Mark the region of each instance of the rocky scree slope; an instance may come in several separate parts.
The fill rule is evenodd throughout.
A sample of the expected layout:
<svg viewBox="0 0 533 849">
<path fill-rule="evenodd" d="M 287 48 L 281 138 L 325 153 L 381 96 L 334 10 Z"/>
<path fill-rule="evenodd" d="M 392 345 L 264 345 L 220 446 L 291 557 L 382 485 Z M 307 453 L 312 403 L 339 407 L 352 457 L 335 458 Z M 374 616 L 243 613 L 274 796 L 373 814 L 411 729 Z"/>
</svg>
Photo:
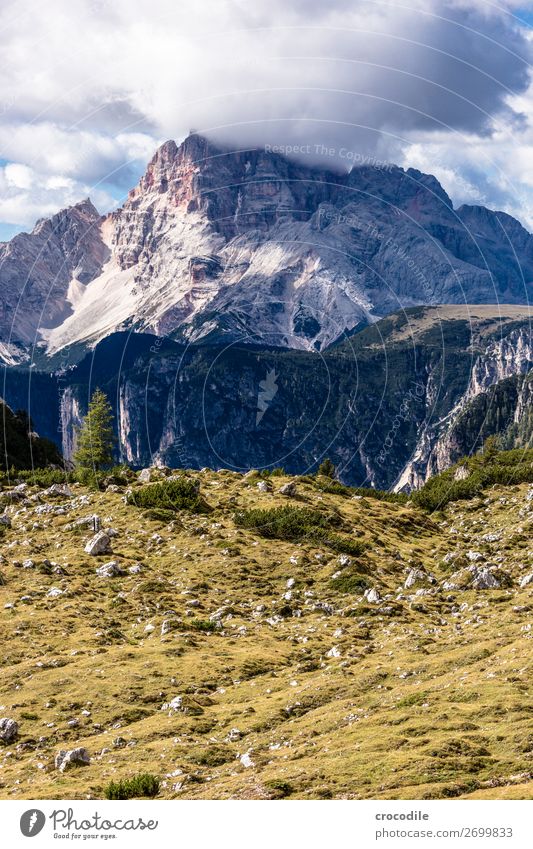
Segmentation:
<svg viewBox="0 0 533 849">
<path fill-rule="evenodd" d="M 181 477 L 201 500 L 201 510 L 137 507 L 135 503 L 154 501 L 154 482 L 176 478 L 170 469 L 150 469 L 107 481 L 106 491 L 96 492 L 74 484 L 3 481 L 4 515 L 1 572 L 0 796 L 7 799 L 102 798 L 109 782 L 149 772 L 160 780 L 159 798 L 374 798 L 389 799 L 470 798 L 532 798 L 531 665 L 533 562 L 529 542 L 533 517 L 532 486 L 494 487 L 471 501 L 449 504 L 443 512 L 429 516 L 399 497 L 396 503 L 367 498 L 323 478 L 268 477 L 206 470 Z M 335 534 L 324 539 L 294 532 L 292 539 L 265 538 L 265 527 L 250 510 L 268 510 L 271 522 L 289 507 L 333 523 Z M 353 545 L 356 553 L 344 554 L 331 545 Z"/>
</svg>

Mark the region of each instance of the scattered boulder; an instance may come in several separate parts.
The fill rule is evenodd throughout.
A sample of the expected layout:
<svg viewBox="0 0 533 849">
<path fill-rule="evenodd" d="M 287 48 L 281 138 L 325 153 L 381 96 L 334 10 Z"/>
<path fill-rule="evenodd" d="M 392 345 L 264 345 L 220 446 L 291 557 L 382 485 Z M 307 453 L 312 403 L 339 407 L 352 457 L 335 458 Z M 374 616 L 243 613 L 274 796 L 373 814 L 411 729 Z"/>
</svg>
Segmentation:
<svg viewBox="0 0 533 849">
<path fill-rule="evenodd" d="M 170 702 L 162 704 L 161 710 L 169 710 L 175 712 L 181 711 L 183 707 L 183 696 L 176 696 Z"/>
<path fill-rule="evenodd" d="M 96 569 L 96 574 L 101 577 L 110 577 L 108 578 L 123 576 L 127 574 L 125 570 L 120 567 L 117 561 L 111 561 L 104 564 Z"/>
<path fill-rule="evenodd" d="M 470 550 L 465 553 L 467 554 L 466 555 L 467 559 L 471 561 L 472 563 L 477 562 L 482 559 L 483 559 L 483 554 L 477 551 Z"/>
<path fill-rule="evenodd" d="M 144 468 L 139 472 L 138 477 L 139 482 L 144 483 L 150 483 L 152 475 L 152 469 L 148 468 Z"/>
<path fill-rule="evenodd" d="M 281 486 L 279 490 L 278 489 L 279 494 L 283 495 L 287 497 L 292 497 L 296 496 L 297 492 L 297 487 L 295 481 L 290 481 L 285 484 Z"/>
<path fill-rule="evenodd" d="M 492 589 L 501 587 L 501 582 L 489 568 L 479 568 L 475 574 L 472 583 L 472 588 L 477 589 Z"/>
<path fill-rule="evenodd" d="M 341 651 L 339 647 L 340 646 L 334 646 L 326 653 L 326 657 L 330 657 L 335 658 L 341 657 Z"/>
<path fill-rule="evenodd" d="M 0 515 L 0 525 L 2 525 L 9 528 L 11 527 L 11 520 L 9 516 L 9 515 L 5 514 Z"/>
<path fill-rule="evenodd" d="M 370 588 L 364 591 L 364 596 L 368 603 L 378 603 L 382 600 L 376 588 Z"/>
<path fill-rule="evenodd" d="M 10 718 L 2 718 L 0 721 L 0 738 L 4 743 L 9 744 L 15 741 L 18 735 L 18 731 L 19 727 L 17 722 Z"/>
<path fill-rule="evenodd" d="M 183 624 L 182 620 L 178 618 L 171 618 L 163 621 L 161 627 L 161 636 L 165 636 L 167 634 L 180 628 Z"/>
<path fill-rule="evenodd" d="M 246 768 L 249 768 L 254 766 L 255 764 L 251 757 L 251 756 L 250 752 L 245 752 L 247 753 L 242 754 L 239 759 L 242 766 Z"/>
<path fill-rule="evenodd" d="M 239 741 L 242 737 L 243 736 L 242 732 L 238 729 L 236 728 L 232 728 L 228 734 L 226 738 L 228 742 L 235 742 Z"/>
<path fill-rule="evenodd" d="M 442 584 L 444 590 L 495 589 L 512 585 L 512 580 L 509 574 L 500 569 L 497 569 L 489 565 L 479 566 L 473 565 L 459 570 L 451 575 L 450 579 Z"/>
<path fill-rule="evenodd" d="M 101 554 L 109 553 L 111 551 L 110 538 L 105 531 L 99 531 L 89 540 L 84 549 L 87 554 L 94 556 Z"/>
<path fill-rule="evenodd" d="M 435 578 L 431 575 L 429 575 L 421 569 L 414 568 L 410 570 L 410 571 L 405 581 L 404 586 L 405 589 L 409 589 L 413 587 L 419 583 L 435 583 Z"/>
<path fill-rule="evenodd" d="M 234 612 L 234 608 L 230 605 L 224 605 L 209 615 L 209 620 L 213 622 L 220 622 L 224 617 L 231 616 Z"/>
<path fill-rule="evenodd" d="M 72 750 L 61 750 L 56 754 L 55 761 L 55 768 L 62 772 L 62 773 L 73 767 L 80 766 L 86 766 L 90 764 L 90 755 L 84 747 L 79 747 Z"/>
<path fill-rule="evenodd" d="M 262 480 L 257 483 L 257 488 L 260 492 L 265 493 L 271 492 L 273 488 L 270 482 L 269 482 Z"/>
<path fill-rule="evenodd" d="M 502 536 L 501 532 L 495 532 L 491 533 L 488 533 L 482 536 L 481 540 L 485 542 L 493 542 L 500 541 L 502 537 Z"/>
<path fill-rule="evenodd" d="M 13 490 L 7 490 L 0 493 L 0 502 L 2 503 L 9 504 L 17 502 L 24 501 L 26 497 L 23 491 L 18 491 L 15 489 Z"/>
<path fill-rule="evenodd" d="M 529 573 L 529 574 L 521 578 L 519 582 L 519 587 L 523 588 L 533 583 L 533 573 Z"/>
<path fill-rule="evenodd" d="M 42 492 L 42 496 L 47 497 L 62 497 L 71 498 L 73 494 L 70 488 L 67 484 L 54 484 Z"/>
<path fill-rule="evenodd" d="M 471 475 L 470 471 L 466 465 L 462 464 L 463 465 L 458 466 L 455 472 L 453 477 L 454 481 L 461 481 L 466 479 Z"/>
</svg>

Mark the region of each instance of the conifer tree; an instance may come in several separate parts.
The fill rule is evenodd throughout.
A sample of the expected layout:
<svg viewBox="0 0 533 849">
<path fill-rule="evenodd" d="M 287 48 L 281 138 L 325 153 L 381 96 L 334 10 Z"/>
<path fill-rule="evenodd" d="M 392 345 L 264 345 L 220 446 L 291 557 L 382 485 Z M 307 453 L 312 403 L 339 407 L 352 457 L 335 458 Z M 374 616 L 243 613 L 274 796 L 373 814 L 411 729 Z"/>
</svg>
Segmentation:
<svg viewBox="0 0 533 849">
<path fill-rule="evenodd" d="M 336 475 L 336 470 L 335 466 L 332 461 L 328 457 L 321 462 L 318 468 L 318 474 L 334 479 Z"/>
<path fill-rule="evenodd" d="M 81 427 L 77 428 L 77 445 L 74 457 L 75 465 L 82 469 L 90 469 L 98 471 L 113 464 L 113 448 L 115 441 L 112 425 L 112 410 L 105 393 L 97 388 L 93 394 L 90 402 L 88 412 L 83 421 Z"/>
</svg>

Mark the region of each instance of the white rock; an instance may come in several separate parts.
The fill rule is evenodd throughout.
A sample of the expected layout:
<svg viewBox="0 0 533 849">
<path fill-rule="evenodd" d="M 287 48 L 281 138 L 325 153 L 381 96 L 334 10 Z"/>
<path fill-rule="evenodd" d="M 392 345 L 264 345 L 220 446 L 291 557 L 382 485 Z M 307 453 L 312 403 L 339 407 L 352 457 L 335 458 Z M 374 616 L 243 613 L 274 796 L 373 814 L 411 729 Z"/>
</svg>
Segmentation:
<svg viewBox="0 0 533 849">
<path fill-rule="evenodd" d="M 72 750 L 61 750 L 56 754 L 55 761 L 55 766 L 60 772 L 64 772 L 71 767 L 90 764 L 90 755 L 84 747 L 79 747 Z"/>
<path fill-rule="evenodd" d="M 483 555 L 479 552 L 470 550 L 466 552 L 466 557 L 472 562 L 476 562 L 482 559 L 483 559 Z"/>
<path fill-rule="evenodd" d="M 375 588 L 370 588 L 364 591 L 364 596 L 369 603 L 378 603 L 382 600 L 378 592 Z"/>
<path fill-rule="evenodd" d="M 251 757 L 249 752 L 245 753 L 240 756 L 240 763 L 241 763 L 243 767 L 248 768 L 253 767 L 255 764 Z"/>
<path fill-rule="evenodd" d="M 0 739 L 7 744 L 14 742 L 18 735 L 18 723 L 14 720 L 10 718 L 2 718 L 0 721 Z"/>
<path fill-rule="evenodd" d="M 533 573 L 530 573 L 520 579 L 519 584 L 521 588 L 528 586 L 528 585 L 533 583 Z"/>
<path fill-rule="evenodd" d="M 124 569 L 122 569 L 116 561 L 111 561 L 105 564 L 104 564 L 96 569 L 96 574 L 100 577 L 116 577 L 125 575 L 126 573 Z"/>
<path fill-rule="evenodd" d="M 179 696 L 175 696 L 170 702 L 163 704 L 161 710 L 170 710 L 176 712 L 182 710 L 183 701 L 183 697 Z"/>
<path fill-rule="evenodd" d="M 472 584 L 472 588 L 477 589 L 488 589 L 499 588 L 501 584 L 494 574 L 487 568 L 483 568 L 476 571 Z"/>
<path fill-rule="evenodd" d="M 84 550 L 88 555 L 96 556 L 100 554 L 108 553 L 110 550 L 110 538 L 105 531 L 100 531 L 94 535 L 85 546 Z"/>
<path fill-rule="evenodd" d="M 337 658 L 341 656 L 341 651 L 339 647 L 340 646 L 334 646 L 326 653 L 326 657 L 330 657 Z"/>
<path fill-rule="evenodd" d="M 229 742 L 236 742 L 242 738 L 242 732 L 238 729 L 236 728 L 232 728 L 227 736 L 228 743 Z"/>
<path fill-rule="evenodd" d="M 411 569 L 406 579 L 404 584 L 404 588 L 408 589 L 412 587 L 417 583 L 421 582 L 428 583 L 434 583 L 435 579 L 421 570 L 414 568 L 416 569 Z"/>
</svg>

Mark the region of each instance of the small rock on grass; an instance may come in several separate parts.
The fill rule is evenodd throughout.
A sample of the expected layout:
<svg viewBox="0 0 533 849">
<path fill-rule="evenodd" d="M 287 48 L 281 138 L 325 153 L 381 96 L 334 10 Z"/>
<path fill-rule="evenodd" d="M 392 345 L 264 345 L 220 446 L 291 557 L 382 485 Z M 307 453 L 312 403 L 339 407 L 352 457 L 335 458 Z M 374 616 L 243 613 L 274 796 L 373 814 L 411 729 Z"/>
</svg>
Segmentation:
<svg viewBox="0 0 533 849">
<path fill-rule="evenodd" d="M 95 556 L 110 552 L 110 538 L 107 533 L 103 531 L 100 531 L 94 535 L 85 546 L 85 552 L 90 555 Z"/>
<path fill-rule="evenodd" d="M 126 571 L 120 567 L 116 561 L 111 561 L 105 564 L 104 564 L 96 569 L 96 574 L 101 577 L 115 577 L 124 576 L 126 573 Z"/>
<path fill-rule="evenodd" d="M 72 750 L 61 750 L 56 754 L 55 761 L 55 768 L 62 772 L 62 773 L 71 768 L 77 766 L 85 766 L 90 764 L 90 757 L 86 748 L 82 747 L 79 747 Z"/>
<path fill-rule="evenodd" d="M 2 718 L 0 721 L 0 739 L 7 744 L 14 742 L 18 735 L 18 723 L 14 720 L 10 718 Z"/>
</svg>

